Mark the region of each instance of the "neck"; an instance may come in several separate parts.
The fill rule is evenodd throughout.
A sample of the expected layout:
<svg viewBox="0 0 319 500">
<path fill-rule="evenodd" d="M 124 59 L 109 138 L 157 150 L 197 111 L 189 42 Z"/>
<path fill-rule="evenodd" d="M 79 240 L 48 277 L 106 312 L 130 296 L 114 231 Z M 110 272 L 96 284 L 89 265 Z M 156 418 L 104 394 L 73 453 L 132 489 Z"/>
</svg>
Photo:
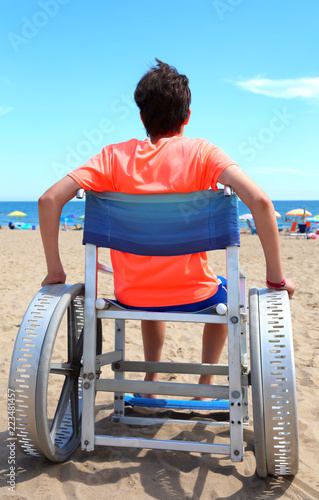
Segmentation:
<svg viewBox="0 0 319 500">
<path fill-rule="evenodd" d="M 151 143 L 155 145 L 160 139 L 164 138 L 168 138 L 176 136 L 179 137 L 183 136 L 184 130 L 184 126 L 182 126 L 180 132 L 176 133 L 171 133 L 164 135 L 150 136 L 150 139 Z"/>
</svg>

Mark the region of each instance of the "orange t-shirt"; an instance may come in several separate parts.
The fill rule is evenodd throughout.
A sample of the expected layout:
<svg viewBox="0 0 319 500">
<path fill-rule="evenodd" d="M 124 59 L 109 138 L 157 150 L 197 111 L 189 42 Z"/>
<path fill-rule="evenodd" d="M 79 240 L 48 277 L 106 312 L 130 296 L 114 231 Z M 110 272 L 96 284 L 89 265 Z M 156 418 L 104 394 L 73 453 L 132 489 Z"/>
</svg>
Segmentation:
<svg viewBox="0 0 319 500">
<path fill-rule="evenodd" d="M 203 139 L 192 139 L 175 135 L 174 137 L 160 139 L 154 146 L 149 139 L 142 141 L 134 139 L 119 144 L 109 145 L 85 164 L 69 174 L 82 188 L 99 192 L 106 191 L 117 191 L 132 194 L 178 192 L 190 192 L 212 188 L 216 190 L 219 176 L 224 169 L 236 163 L 220 149 Z M 111 250 L 112 265 L 114 270 L 114 286 L 116 299 L 125 304 L 138 307 L 160 307 L 186 304 L 205 300 L 217 291 L 217 278 L 208 264 L 206 253 L 167 257 L 151 256 L 140 256 Z"/>
</svg>

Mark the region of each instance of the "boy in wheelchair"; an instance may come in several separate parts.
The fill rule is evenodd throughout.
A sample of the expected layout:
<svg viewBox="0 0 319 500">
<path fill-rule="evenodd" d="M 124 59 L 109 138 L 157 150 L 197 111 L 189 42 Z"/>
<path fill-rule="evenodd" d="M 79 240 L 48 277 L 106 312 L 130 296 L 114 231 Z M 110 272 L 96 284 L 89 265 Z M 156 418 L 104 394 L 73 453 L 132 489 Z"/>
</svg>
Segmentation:
<svg viewBox="0 0 319 500">
<path fill-rule="evenodd" d="M 184 128 L 189 121 L 191 96 L 187 77 L 178 73 L 175 68 L 157 60 L 157 64 L 144 75 L 137 85 L 134 96 L 148 137 L 143 141 L 133 139 L 129 141 L 104 147 L 102 152 L 52 186 L 39 200 L 39 219 L 48 272 L 42 284 L 65 283 L 66 277 L 59 253 L 58 242 L 59 222 L 63 206 L 74 197 L 80 188 L 97 191 L 118 191 L 131 194 L 189 192 L 218 188 L 216 184 L 230 185 L 252 213 L 264 253 L 266 264 L 266 287 L 287 290 L 290 298 L 296 289 L 293 281 L 284 277 L 281 259 L 279 236 L 273 204 L 269 198 L 255 182 L 247 176 L 233 160 L 220 149 L 203 139 L 191 139 L 183 136 Z M 226 302 L 226 281 L 218 278 L 208 264 L 206 253 L 170 257 L 142 256 L 111 250 L 112 265 L 114 270 L 114 286 L 116 299 L 127 308 L 136 308 L 154 311 L 197 311 L 217 303 Z M 217 364 L 227 337 L 227 324 L 206 324 L 203 331 L 202 362 Z M 145 361 L 160 361 L 165 335 L 165 323 L 157 321 L 142 321 L 142 332 Z M 199 383 L 212 384 L 214 378 L 210 375 L 201 375 Z M 158 381 L 157 373 L 147 373 L 145 380 Z M 149 393 L 148 397 L 157 397 Z"/>
</svg>

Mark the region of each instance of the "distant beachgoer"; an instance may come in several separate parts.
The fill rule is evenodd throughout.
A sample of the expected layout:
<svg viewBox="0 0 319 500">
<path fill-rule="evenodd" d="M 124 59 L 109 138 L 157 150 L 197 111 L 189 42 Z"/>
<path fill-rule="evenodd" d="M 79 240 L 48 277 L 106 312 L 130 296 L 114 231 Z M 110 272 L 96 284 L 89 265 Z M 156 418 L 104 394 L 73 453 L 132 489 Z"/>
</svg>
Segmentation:
<svg viewBox="0 0 319 500">
<path fill-rule="evenodd" d="M 11 222 L 10 221 L 8 225 L 9 227 L 9 228 L 13 230 L 14 228 L 15 230 L 15 224 Z"/>
</svg>

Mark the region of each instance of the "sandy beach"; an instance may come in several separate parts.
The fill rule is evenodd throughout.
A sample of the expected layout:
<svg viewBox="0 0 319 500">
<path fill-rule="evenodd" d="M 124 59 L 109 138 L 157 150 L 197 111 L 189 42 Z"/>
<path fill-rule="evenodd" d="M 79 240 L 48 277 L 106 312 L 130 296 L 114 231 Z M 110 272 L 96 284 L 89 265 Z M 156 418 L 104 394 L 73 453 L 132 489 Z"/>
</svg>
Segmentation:
<svg viewBox="0 0 319 500">
<path fill-rule="evenodd" d="M 319 445 L 319 407 L 317 398 L 319 387 L 318 284 L 318 263 L 319 239 L 309 240 L 281 237 L 281 243 L 285 274 L 295 281 L 297 288 L 291 306 L 295 350 L 300 448 L 300 468 L 297 476 L 261 479 L 256 475 L 252 423 L 245 430 L 245 457 L 242 463 L 234 464 L 228 458 L 183 452 L 97 447 L 94 452 L 87 454 L 78 449 L 66 463 L 54 464 L 44 459 L 31 458 L 16 450 L 17 475 L 15 492 L 8 491 L 6 475 L 8 471 L 7 392 L 8 375 L 15 338 L 24 313 L 32 298 L 40 288 L 46 270 L 39 229 L 32 231 L 12 231 L 5 227 L 0 231 L 1 263 L 1 306 L 0 327 L 1 337 L 0 358 L 1 380 L 1 499 L 83 499 L 97 497 L 117 500 L 126 496 L 131 499 L 191 500 L 226 499 L 319 499 L 318 453 Z M 200 332 L 194 342 L 194 332 L 179 323 L 168 329 L 163 358 L 170 360 L 200 360 L 201 342 Z M 81 243 L 82 232 L 69 230 L 60 233 L 61 252 L 68 283 L 84 282 L 84 248 Z M 247 277 L 247 289 L 253 286 L 263 289 L 265 277 L 264 261 L 258 237 L 244 233 L 241 238 L 240 263 Z M 136 359 L 142 359 L 141 337 L 139 333 L 139 324 L 133 322 L 128 328 L 127 349 Z M 102 430 L 110 427 L 109 411 L 110 400 L 99 395 L 97 403 L 97 426 Z M 192 425 L 190 420 L 186 431 L 175 424 L 171 428 L 172 435 L 196 435 L 208 432 L 208 427 Z M 217 274 L 225 274 L 225 253 L 220 251 L 210 255 L 211 264 Z M 142 428 L 141 437 L 151 434 L 163 439 L 165 431 L 158 426 L 154 429 Z M 109 278 L 103 278 L 104 294 L 110 296 L 113 288 Z M 107 252 L 103 250 L 101 260 L 110 264 Z M 108 343 L 106 331 L 103 340 Z M 184 380 L 179 374 L 177 381 Z"/>
</svg>

